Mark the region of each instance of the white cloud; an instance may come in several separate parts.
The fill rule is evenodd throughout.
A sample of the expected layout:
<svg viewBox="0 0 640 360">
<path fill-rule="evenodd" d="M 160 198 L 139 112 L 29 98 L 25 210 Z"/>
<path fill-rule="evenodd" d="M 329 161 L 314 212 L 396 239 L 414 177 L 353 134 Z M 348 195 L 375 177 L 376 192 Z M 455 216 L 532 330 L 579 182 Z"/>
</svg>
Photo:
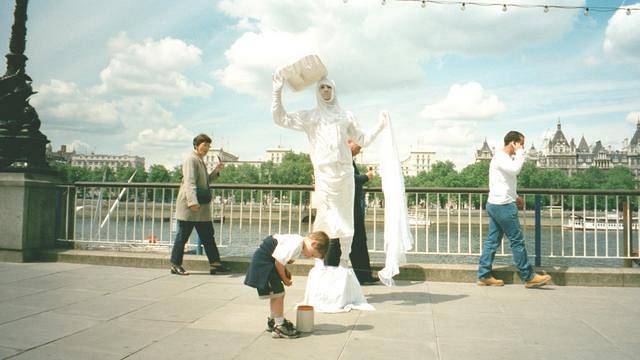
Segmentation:
<svg viewBox="0 0 640 360">
<path fill-rule="evenodd" d="M 73 83 L 53 79 L 49 83 L 37 87 L 38 94 L 34 96 L 31 102 L 37 109 L 44 124 L 54 129 L 62 129 L 81 132 L 117 132 L 122 130 L 123 125 L 119 117 L 116 103 L 109 101 L 99 100 L 88 94 Z"/>
<path fill-rule="evenodd" d="M 629 112 L 629 113 L 626 117 L 626 121 L 635 124 L 639 122 L 640 122 L 640 111 L 631 111 L 633 112 Z"/>
<path fill-rule="evenodd" d="M 178 125 L 172 128 L 160 128 L 155 130 L 148 128 L 141 130 L 135 140 L 125 146 L 128 152 L 133 153 L 145 157 L 145 164 L 149 165 L 154 164 L 160 164 L 170 169 L 179 164 L 180 164 L 185 155 L 189 153 L 191 146 L 192 140 L 195 134 L 182 125 Z"/>
<path fill-rule="evenodd" d="M 619 62 L 627 62 L 637 64 L 640 59 L 640 13 L 636 12 L 632 12 L 629 16 L 623 11 L 617 11 L 609 20 L 605 35 L 605 39 L 603 45 L 603 49 L 605 53 L 612 61 Z M 632 5 L 628 4 L 624 6 L 632 7 L 636 8 L 640 7 L 640 2 Z"/>
<path fill-rule="evenodd" d="M 85 154 L 89 153 L 91 146 L 88 144 L 82 141 L 78 140 L 74 140 L 71 144 L 68 145 L 68 151 L 75 151 L 76 153 Z"/>
<path fill-rule="evenodd" d="M 435 104 L 426 106 L 421 113 L 422 117 L 435 120 L 471 120 L 488 119 L 506 110 L 504 104 L 500 102 L 496 95 L 491 94 L 482 87 L 477 81 L 464 84 L 456 84 L 452 85 L 445 99 Z"/>
<path fill-rule="evenodd" d="M 133 130 L 149 125 L 160 126 L 169 126 L 175 123 L 172 113 L 163 108 L 161 104 L 149 97 L 116 97 L 109 101 L 105 100 L 106 96 L 82 89 L 76 83 L 69 83 L 54 79 L 48 84 L 44 84 L 37 88 L 38 93 L 31 102 L 37 108 L 44 125 L 52 129 L 62 129 L 79 132 L 95 132 L 118 133 L 126 129 Z"/>
<path fill-rule="evenodd" d="M 214 88 L 205 82 L 194 82 L 188 79 L 182 72 L 201 63 L 201 50 L 194 45 L 190 45 L 181 40 L 168 37 L 155 41 L 151 39 L 146 39 L 141 43 L 135 43 L 130 40 L 125 33 L 121 33 L 110 41 L 109 46 L 111 57 L 109 64 L 100 74 L 102 84 L 95 90 L 101 93 L 109 93 L 123 95 L 150 96 L 156 98 L 176 102 L 185 97 L 207 97 Z"/>
<path fill-rule="evenodd" d="M 153 99 L 148 97 L 125 97 L 118 100 L 117 104 L 124 123 L 126 124 L 128 128 L 134 128 L 147 127 L 151 125 L 158 126 L 170 126 L 176 123 L 175 122 L 172 113 L 164 108 L 162 105 Z"/>
<path fill-rule="evenodd" d="M 215 73 L 222 84 L 239 92 L 259 96 L 268 94 L 270 77 L 273 70 L 309 53 L 317 53 L 326 64 L 332 77 L 349 91 L 367 89 L 386 89 L 423 83 L 426 75 L 419 65 L 445 54 L 483 55 L 507 52 L 515 48 L 530 46 L 559 38 L 571 29 L 577 12 L 558 11 L 536 17 L 536 21 L 530 21 L 531 9 L 510 9 L 507 14 L 494 7 L 470 7 L 463 13 L 455 7 L 430 4 L 424 11 L 417 3 L 391 2 L 383 7 L 377 2 L 349 2 L 345 4 L 341 1 L 321 2 L 309 0 L 266 0 L 258 2 L 246 0 L 220 2 L 219 9 L 227 15 L 238 19 L 238 28 L 244 27 L 251 18 L 255 27 L 241 35 L 225 53 L 229 65 Z M 518 3 L 532 3 L 528 0 Z"/>
<path fill-rule="evenodd" d="M 143 148 L 163 149 L 168 148 L 182 148 L 190 146 L 194 133 L 188 130 L 181 125 L 178 125 L 173 128 L 160 128 L 156 130 L 148 128 L 141 131 L 138 135 L 136 140 L 126 146 L 131 151 Z"/>
</svg>

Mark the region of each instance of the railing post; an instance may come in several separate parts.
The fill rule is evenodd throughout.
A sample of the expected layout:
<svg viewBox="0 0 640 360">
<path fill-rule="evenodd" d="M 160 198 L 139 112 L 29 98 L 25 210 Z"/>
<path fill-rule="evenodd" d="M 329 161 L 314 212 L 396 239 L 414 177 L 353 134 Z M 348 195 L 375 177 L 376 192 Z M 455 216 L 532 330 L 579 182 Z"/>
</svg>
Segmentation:
<svg viewBox="0 0 640 360">
<path fill-rule="evenodd" d="M 631 217 L 629 213 L 629 205 L 627 201 L 623 201 L 623 234 L 624 232 L 623 239 L 623 254 L 625 257 L 631 255 L 630 250 L 631 250 L 630 246 L 631 242 L 631 231 L 632 227 L 631 222 Z M 632 259 L 624 259 L 623 263 L 623 267 L 632 267 Z"/>
<path fill-rule="evenodd" d="M 535 266 L 537 267 L 541 266 L 541 195 L 536 193 L 534 197 L 535 201 L 534 211 L 535 233 Z"/>
</svg>

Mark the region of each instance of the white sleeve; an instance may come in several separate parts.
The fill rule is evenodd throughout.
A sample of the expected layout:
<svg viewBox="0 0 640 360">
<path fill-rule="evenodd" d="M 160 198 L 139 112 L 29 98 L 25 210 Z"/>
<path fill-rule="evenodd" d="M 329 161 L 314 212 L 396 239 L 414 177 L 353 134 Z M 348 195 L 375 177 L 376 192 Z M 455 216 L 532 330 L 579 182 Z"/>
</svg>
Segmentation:
<svg viewBox="0 0 640 360">
<path fill-rule="evenodd" d="M 519 174 L 523 166 L 525 160 L 524 153 L 524 149 L 518 149 L 515 154 L 514 160 L 507 156 L 499 158 L 496 164 L 497 168 L 508 174 L 515 176 Z"/>
<path fill-rule="evenodd" d="M 375 128 L 370 131 L 365 133 L 359 126 L 354 115 L 350 112 L 347 112 L 347 117 L 349 122 L 349 126 L 347 131 L 348 137 L 363 147 L 365 147 L 372 143 L 378 136 L 384 128 L 386 123 L 388 122 L 384 117 L 383 113 L 381 113 L 379 119 L 378 123 Z"/>
<path fill-rule="evenodd" d="M 302 243 L 302 237 L 298 235 L 274 235 L 278 243 L 272 255 L 274 259 L 284 265 L 285 265 L 291 260 L 299 256 L 301 251 Z"/>
<path fill-rule="evenodd" d="M 309 119 L 309 111 L 302 111 L 290 113 L 287 113 L 282 104 L 281 95 L 282 97 L 282 87 L 278 90 L 274 90 L 271 109 L 273 120 L 279 126 L 299 131 L 304 131 L 304 128 Z"/>
</svg>

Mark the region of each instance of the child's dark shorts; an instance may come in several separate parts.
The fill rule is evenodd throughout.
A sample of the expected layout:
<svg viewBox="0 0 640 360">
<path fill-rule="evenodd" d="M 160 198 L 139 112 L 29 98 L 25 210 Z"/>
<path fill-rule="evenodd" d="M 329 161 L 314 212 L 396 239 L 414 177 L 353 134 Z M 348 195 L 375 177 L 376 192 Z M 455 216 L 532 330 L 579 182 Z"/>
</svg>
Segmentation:
<svg viewBox="0 0 640 360">
<path fill-rule="evenodd" d="M 272 271 L 264 288 L 258 288 L 257 291 L 260 299 L 265 299 L 276 298 L 284 296 L 285 291 L 284 286 L 280 277 L 276 271 Z"/>
</svg>

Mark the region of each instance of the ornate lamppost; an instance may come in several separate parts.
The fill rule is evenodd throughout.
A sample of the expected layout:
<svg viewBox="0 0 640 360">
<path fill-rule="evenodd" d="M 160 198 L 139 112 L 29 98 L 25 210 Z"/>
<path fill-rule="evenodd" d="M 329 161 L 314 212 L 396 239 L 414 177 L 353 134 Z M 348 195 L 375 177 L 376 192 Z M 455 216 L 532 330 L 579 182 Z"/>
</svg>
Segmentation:
<svg viewBox="0 0 640 360">
<path fill-rule="evenodd" d="M 7 61 L 7 69 L 5 75 L 0 78 L 0 171 L 11 169 L 16 170 L 40 169 L 48 168 L 45 156 L 45 146 L 49 141 L 46 136 L 39 131 L 41 123 L 36 111 L 29 103 L 29 98 L 35 93 L 31 86 L 32 79 L 24 72 L 27 58 L 24 54 L 26 41 L 26 25 L 28 0 L 15 0 L 14 23 L 12 27 L 10 41 L 10 52 L 6 55 Z"/>
</svg>

